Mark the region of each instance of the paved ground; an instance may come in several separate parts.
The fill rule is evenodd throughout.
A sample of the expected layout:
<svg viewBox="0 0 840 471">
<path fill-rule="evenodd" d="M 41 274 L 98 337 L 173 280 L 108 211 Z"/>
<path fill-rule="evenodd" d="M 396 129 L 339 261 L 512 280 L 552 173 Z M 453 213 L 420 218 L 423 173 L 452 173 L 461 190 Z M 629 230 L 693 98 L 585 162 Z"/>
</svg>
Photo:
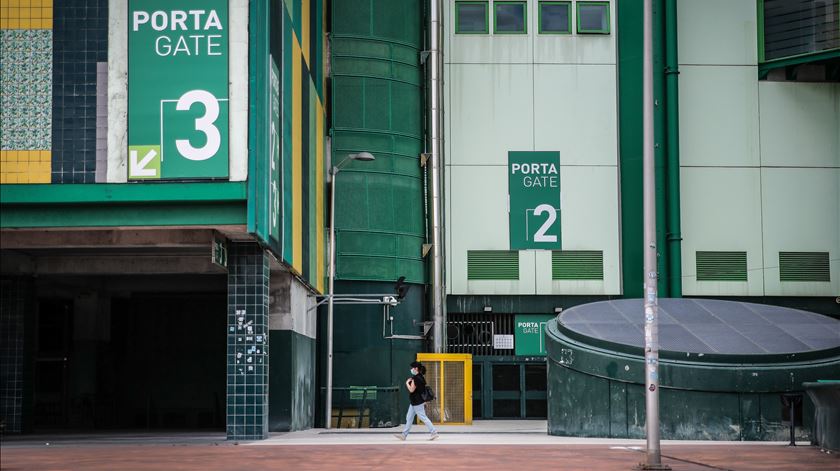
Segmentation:
<svg viewBox="0 0 840 471">
<path fill-rule="evenodd" d="M 271 439 L 259 442 L 235 443 L 225 441 L 223 434 L 133 434 L 37 436 L 17 437 L 3 440 L 0 468 L 7 470 L 196 470 L 202 471 L 260 469 L 275 470 L 395 470 L 424 468 L 430 470 L 576 470 L 628 470 L 643 459 L 644 442 L 638 440 L 588 439 L 548 436 L 539 422 L 510 422 L 501 425 L 478 425 L 471 427 L 445 427 L 438 441 L 427 442 L 424 427 L 417 427 L 407 442 L 402 442 L 390 435 L 397 430 L 326 431 L 318 429 L 301 432 L 273 435 Z M 663 461 L 675 471 L 818 471 L 840 471 L 840 454 L 827 454 L 806 444 L 791 448 L 782 443 L 704 442 L 662 441 Z"/>
</svg>

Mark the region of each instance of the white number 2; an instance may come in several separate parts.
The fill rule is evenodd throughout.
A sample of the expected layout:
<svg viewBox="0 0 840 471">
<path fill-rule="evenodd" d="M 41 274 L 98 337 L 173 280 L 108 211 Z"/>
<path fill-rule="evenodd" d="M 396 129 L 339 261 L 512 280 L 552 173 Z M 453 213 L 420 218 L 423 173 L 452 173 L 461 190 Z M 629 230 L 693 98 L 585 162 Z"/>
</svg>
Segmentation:
<svg viewBox="0 0 840 471">
<path fill-rule="evenodd" d="M 176 146 L 181 155 L 187 159 L 195 161 L 206 160 L 214 156 L 220 148 L 221 140 L 219 129 L 213 124 L 219 116 L 219 103 L 215 96 L 206 90 L 192 90 L 183 94 L 177 102 L 176 109 L 180 111 L 189 110 L 195 102 L 203 103 L 205 110 L 205 114 L 195 120 L 195 129 L 205 134 L 207 138 L 205 145 L 199 148 L 193 147 L 188 139 L 176 139 Z"/>
<path fill-rule="evenodd" d="M 537 231 L 534 236 L 534 242 L 557 242 L 557 235 L 546 235 L 546 233 L 557 219 L 556 209 L 549 204 L 540 204 L 535 208 L 534 213 L 535 216 L 540 216 L 543 212 L 548 212 L 548 218 Z"/>
</svg>

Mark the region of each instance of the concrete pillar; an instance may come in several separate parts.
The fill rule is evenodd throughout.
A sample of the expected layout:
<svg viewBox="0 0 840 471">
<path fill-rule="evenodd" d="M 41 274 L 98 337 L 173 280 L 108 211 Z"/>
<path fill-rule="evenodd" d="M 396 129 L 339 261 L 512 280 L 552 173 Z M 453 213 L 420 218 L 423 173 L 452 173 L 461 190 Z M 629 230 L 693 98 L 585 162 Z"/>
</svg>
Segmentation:
<svg viewBox="0 0 840 471">
<path fill-rule="evenodd" d="M 226 427 L 228 440 L 260 440 L 268 437 L 268 306 L 270 273 L 268 256 L 257 243 L 235 243 L 229 244 L 228 273 L 227 358 L 227 388 Z"/>
<path fill-rule="evenodd" d="M 270 396 L 269 426 L 271 431 L 290 431 L 312 428 L 314 424 L 315 406 L 319 396 L 315 388 L 316 343 L 316 312 L 313 308 L 316 302 L 310 291 L 299 281 L 288 272 L 271 272 L 269 321 L 272 356 L 269 378 Z"/>
</svg>

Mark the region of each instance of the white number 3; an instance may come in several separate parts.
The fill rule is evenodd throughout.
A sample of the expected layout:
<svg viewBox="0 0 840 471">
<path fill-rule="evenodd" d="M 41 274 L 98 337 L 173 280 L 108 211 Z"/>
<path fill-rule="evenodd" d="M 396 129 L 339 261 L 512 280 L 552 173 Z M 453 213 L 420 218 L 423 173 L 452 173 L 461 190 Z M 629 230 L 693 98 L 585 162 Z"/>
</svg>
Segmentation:
<svg viewBox="0 0 840 471">
<path fill-rule="evenodd" d="M 193 147 L 188 139 L 176 139 L 176 146 L 181 155 L 187 159 L 195 161 L 201 161 L 206 160 L 214 156 L 220 148 L 221 140 L 219 129 L 213 124 L 219 116 L 219 103 L 215 96 L 206 90 L 192 90 L 183 94 L 177 102 L 176 109 L 180 111 L 189 110 L 195 102 L 203 103 L 205 110 L 205 114 L 195 120 L 195 129 L 205 134 L 207 138 L 205 145 L 199 148 Z"/>
<path fill-rule="evenodd" d="M 545 212 L 548 212 L 548 218 L 534 235 L 534 242 L 557 242 L 557 235 L 546 235 L 546 233 L 557 219 L 556 209 L 552 206 L 548 204 L 539 204 L 534 211 L 534 215 L 538 216 Z"/>
</svg>

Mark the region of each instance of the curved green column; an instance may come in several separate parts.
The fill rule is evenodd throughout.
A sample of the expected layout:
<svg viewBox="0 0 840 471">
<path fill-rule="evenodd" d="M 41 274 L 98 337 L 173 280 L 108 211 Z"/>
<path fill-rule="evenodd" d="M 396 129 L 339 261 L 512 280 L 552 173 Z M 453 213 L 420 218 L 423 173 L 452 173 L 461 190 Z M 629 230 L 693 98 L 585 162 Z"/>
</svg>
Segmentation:
<svg viewBox="0 0 840 471">
<path fill-rule="evenodd" d="M 332 125 L 332 161 L 335 166 L 349 154 L 364 151 L 372 153 L 377 160 L 370 162 L 349 161 L 338 173 L 336 185 L 336 280 L 393 281 L 403 275 L 411 283 L 425 283 L 425 273 L 422 248 L 425 238 L 423 176 L 418 157 L 423 150 L 423 72 L 420 62 L 420 52 L 423 46 L 423 3 L 418 0 L 337 0 L 332 3 L 331 63 Z"/>
</svg>

